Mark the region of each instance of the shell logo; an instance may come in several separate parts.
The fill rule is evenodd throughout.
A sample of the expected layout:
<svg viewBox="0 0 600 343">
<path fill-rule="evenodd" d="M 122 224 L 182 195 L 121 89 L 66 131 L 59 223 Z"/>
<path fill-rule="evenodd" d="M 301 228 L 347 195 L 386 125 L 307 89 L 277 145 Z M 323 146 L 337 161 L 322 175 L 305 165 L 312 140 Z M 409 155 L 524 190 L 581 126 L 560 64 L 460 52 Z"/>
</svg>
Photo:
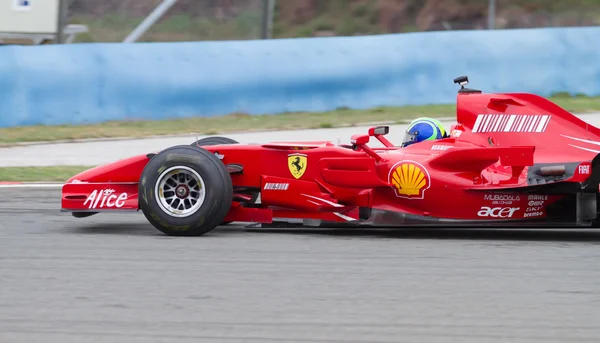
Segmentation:
<svg viewBox="0 0 600 343">
<path fill-rule="evenodd" d="M 429 173 L 424 166 L 417 162 L 411 161 L 402 161 L 397 163 L 391 168 L 388 179 L 390 183 L 393 187 L 397 197 L 413 199 L 423 199 L 425 190 L 429 189 L 431 181 Z"/>
</svg>

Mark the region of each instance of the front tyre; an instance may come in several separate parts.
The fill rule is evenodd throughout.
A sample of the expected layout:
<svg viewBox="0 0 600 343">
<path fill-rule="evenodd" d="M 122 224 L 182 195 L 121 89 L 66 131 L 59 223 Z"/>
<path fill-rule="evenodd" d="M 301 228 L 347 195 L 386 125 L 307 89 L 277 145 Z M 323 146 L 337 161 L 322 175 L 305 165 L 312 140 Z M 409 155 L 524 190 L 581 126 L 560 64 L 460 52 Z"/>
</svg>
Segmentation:
<svg viewBox="0 0 600 343">
<path fill-rule="evenodd" d="M 222 145 L 239 144 L 239 142 L 230 138 L 221 136 L 210 136 L 212 137 L 207 137 L 196 141 L 196 142 L 192 143 L 193 146 L 198 146 L 202 147 L 203 146 Z"/>
<path fill-rule="evenodd" d="M 224 145 L 239 144 L 239 142 L 230 138 L 222 136 L 211 136 L 198 140 L 190 145 L 195 146 L 201 146 Z M 252 198 L 248 203 L 254 204 L 258 198 L 260 192 L 256 191 L 257 192 L 250 192 Z M 228 222 L 223 222 L 219 225 L 227 225 L 231 223 L 229 220 Z"/>
<path fill-rule="evenodd" d="M 212 230 L 221 223 L 229 211 L 233 196 L 231 177 L 225 167 L 218 157 L 203 149 L 195 146 L 182 145 L 166 149 L 152 158 L 143 170 L 139 185 L 139 199 L 140 207 L 145 216 L 152 225 L 160 231 L 170 236 L 197 236 L 202 235 Z"/>
</svg>

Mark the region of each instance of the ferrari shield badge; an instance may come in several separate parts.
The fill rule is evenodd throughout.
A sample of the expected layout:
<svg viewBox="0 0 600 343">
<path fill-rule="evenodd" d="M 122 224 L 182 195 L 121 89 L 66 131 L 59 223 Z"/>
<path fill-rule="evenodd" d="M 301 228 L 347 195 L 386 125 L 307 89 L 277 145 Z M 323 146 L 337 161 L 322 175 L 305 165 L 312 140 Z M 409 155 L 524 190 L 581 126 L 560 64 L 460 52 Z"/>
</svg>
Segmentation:
<svg viewBox="0 0 600 343">
<path fill-rule="evenodd" d="M 393 187 L 397 197 L 413 199 L 423 199 L 425 190 L 429 188 L 431 183 L 429 174 L 423 165 L 412 161 L 401 161 L 393 166 L 390 171 L 388 179 L 391 186 Z"/>
<path fill-rule="evenodd" d="M 307 157 L 303 154 L 296 153 L 288 155 L 288 166 L 289 170 L 294 177 L 298 179 L 303 175 L 306 169 L 307 163 Z"/>
</svg>

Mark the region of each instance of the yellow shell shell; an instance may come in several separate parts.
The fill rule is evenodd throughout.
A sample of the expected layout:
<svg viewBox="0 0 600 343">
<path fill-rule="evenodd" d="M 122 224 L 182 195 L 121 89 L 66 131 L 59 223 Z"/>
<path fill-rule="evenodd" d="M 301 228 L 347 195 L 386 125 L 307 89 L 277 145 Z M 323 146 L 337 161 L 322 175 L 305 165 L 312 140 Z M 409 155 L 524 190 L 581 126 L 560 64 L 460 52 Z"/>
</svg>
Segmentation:
<svg viewBox="0 0 600 343">
<path fill-rule="evenodd" d="M 421 190 L 426 186 L 427 182 L 426 176 L 421 169 L 413 164 L 403 164 L 395 169 L 392 175 L 392 184 L 397 188 L 398 194 L 413 196 L 419 195 Z"/>
</svg>

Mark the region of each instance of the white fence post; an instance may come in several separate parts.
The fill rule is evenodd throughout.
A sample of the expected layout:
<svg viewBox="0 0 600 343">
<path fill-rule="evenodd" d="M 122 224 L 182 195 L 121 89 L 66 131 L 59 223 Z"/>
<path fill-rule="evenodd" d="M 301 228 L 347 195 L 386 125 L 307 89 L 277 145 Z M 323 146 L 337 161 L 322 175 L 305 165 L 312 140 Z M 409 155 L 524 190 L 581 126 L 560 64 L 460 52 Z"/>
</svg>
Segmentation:
<svg viewBox="0 0 600 343">
<path fill-rule="evenodd" d="M 488 9 L 488 28 L 489 30 L 493 30 L 495 27 L 495 20 L 496 14 L 495 16 L 496 8 L 496 1 L 494 0 L 489 0 Z"/>
<path fill-rule="evenodd" d="M 163 2 L 156 7 L 154 11 L 143 20 L 130 35 L 126 37 L 123 43 L 131 43 L 135 42 L 153 25 L 179 0 L 163 0 Z"/>
<path fill-rule="evenodd" d="M 67 13 L 67 0 L 59 0 L 58 3 L 58 10 L 57 27 L 56 38 L 55 40 L 56 44 L 63 44 L 64 42 L 64 29 L 66 25 Z"/>
</svg>

